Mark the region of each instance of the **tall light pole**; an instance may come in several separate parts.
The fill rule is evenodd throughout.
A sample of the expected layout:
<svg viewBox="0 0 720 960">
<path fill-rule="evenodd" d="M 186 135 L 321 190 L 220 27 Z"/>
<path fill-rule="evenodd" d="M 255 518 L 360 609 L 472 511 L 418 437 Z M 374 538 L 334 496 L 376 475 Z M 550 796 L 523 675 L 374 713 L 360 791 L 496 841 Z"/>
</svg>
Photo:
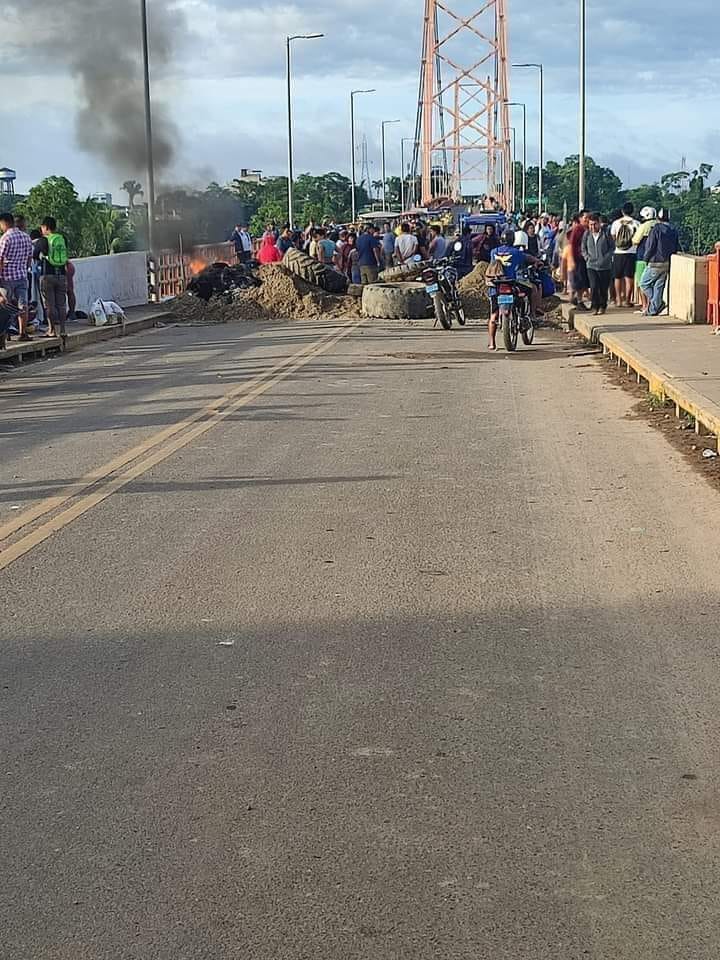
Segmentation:
<svg viewBox="0 0 720 960">
<path fill-rule="evenodd" d="M 526 209 L 526 189 L 527 181 L 526 177 L 527 163 L 527 111 L 526 104 L 521 102 L 513 102 L 507 101 L 507 106 L 514 107 L 521 107 L 523 112 L 523 156 L 522 187 L 522 207 L 523 213 Z"/>
<path fill-rule="evenodd" d="M 538 213 L 542 213 L 543 201 L 543 174 L 544 152 L 544 71 L 543 64 L 539 63 L 521 63 L 511 65 L 516 68 L 531 68 L 539 70 L 539 162 L 538 185 Z"/>
<path fill-rule="evenodd" d="M 578 186 L 578 210 L 584 210 L 586 199 L 586 131 L 587 127 L 586 120 L 586 0 L 580 0 L 580 36 L 579 40 L 580 64 L 579 126 L 579 163 Z"/>
<path fill-rule="evenodd" d="M 382 169 L 381 173 L 382 179 L 382 188 L 383 212 L 387 212 L 386 185 L 386 172 L 385 149 L 385 127 L 388 125 L 400 122 L 399 118 L 398 120 L 383 121 L 381 124 L 381 151 Z"/>
<path fill-rule="evenodd" d="M 293 225 L 293 141 L 292 118 L 292 97 L 291 74 L 291 44 L 294 40 L 323 38 L 324 34 L 319 34 L 286 36 L 287 93 L 288 148 L 288 220 L 292 228 Z"/>
<path fill-rule="evenodd" d="M 506 132 L 511 143 L 512 163 L 512 171 L 510 177 L 506 177 L 505 180 L 509 181 L 513 212 L 515 212 L 516 186 L 516 129 L 513 125 L 505 128 Z"/>
<path fill-rule="evenodd" d="M 155 244 L 155 189 L 153 143 L 149 66 L 149 44 L 148 31 L 147 0 L 140 0 L 142 39 L 144 94 L 147 178 L 148 182 L 147 204 L 148 226 L 148 245 L 150 253 L 154 252 Z"/>
<path fill-rule="evenodd" d="M 374 88 L 373 89 L 357 90 L 351 91 L 350 97 L 351 111 L 351 158 L 352 222 L 354 223 L 356 219 L 356 170 L 355 147 L 355 126 L 354 97 L 359 94 L 368 94 L 376 92 Z"/>
<path fill-rule="evenodd" d="M 414 138 L 401 138 L 401 202 L 402 212 L 404 212 L 406 207 L 405 184 L 405 166 L 404 143 L 410 143 L 415 145 L 419 142 Z"/>
</svg>

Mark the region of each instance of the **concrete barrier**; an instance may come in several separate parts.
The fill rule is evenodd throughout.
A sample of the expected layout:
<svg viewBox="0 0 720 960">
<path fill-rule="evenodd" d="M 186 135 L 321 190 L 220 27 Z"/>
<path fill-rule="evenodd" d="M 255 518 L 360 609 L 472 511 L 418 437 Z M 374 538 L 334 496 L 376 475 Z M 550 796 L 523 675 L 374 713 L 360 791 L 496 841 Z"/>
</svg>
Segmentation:
<svg viewBox="0 0 720 960">
<path fill-rule="evenodd" d="M 78 309 L 88 313 L 92 304 L 95 299 L 113 300 L 125 308 L 148 304 L 147 256 L 145 252 L 130 252 L 104 256 L 72 260 L 76 270 L 74 283 Z"/>
<path fill-rule="evenodd" d="M 677 254 L 672 257 L 669 282 L 668 304 L 670 315 L 687 323 L 707 323 L 708 283 L 708 257 L 698 257 L 687 254 Z"/>
</svg>

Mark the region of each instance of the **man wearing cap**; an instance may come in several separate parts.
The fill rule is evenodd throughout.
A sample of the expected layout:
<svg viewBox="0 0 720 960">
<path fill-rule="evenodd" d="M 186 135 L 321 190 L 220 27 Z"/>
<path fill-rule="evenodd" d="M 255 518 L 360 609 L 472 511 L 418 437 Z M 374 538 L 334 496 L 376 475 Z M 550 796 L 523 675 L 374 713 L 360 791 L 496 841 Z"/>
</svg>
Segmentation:
<svg viewBox="0 0 720 960">
<path fill-rule="evenodd" d="M 636 294 L 639 299 L 639 308 L 635 312 L 646 316 L 649 306 L 649 300 L 640 284 L 647 265 L 645 258 L 645 250 L 649 235 L 658 221 L 656 209 L 650 206 L 644 206 L 640 212 L 641 223 L 633 237 L 633 245 L 637 245 L 637 259 L 635 277 Z"/>
</svg>

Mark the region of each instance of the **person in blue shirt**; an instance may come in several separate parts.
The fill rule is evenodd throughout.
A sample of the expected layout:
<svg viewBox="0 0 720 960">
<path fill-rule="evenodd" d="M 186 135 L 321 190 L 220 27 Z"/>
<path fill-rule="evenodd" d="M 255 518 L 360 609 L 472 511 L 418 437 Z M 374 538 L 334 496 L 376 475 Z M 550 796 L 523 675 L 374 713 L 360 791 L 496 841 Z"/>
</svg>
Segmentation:
<svg viewBox="0 0 720 960">
<path fill-rule="evenodd" d="M 379 269 L 381 262 L 382 243 L 377 236 L 377 231 L 375 225 L 370 225 L 358 236 L 356 245 L 358 256 L 358 264 L 360 268 L 361 282 L 364 285 L 377 282 Z"/>
<path fill-rule="evenodd" d="M 491 252 L 491 263 L 499 262 L 503 268 L 503 279 L 516 281 L 519 269 L 529 264 L 541 265 L 541 261 L 525 253 L 514 245 L 515 231 L 509 228 L 503 235 L 501 244 Z M 496 340 L 499 310 L 496 287 L 492 284 L 488 289 L 491 305 L 491 314 L 488 322 L 489 344 L 489 349 L 493 351 L 497 349 Z M 540 293 L 533 284 L 531 296 L 533 312 L 537 313 L 539 307 Z"/>
<path fill-rule="evenodd" d="M 648 300 L 647 316 L 657 316 L 664 312 L 666 305 L 663 298 L 669 274 L 671 259 L 680 249 L 678 231 L 669 223 L 669 213 L 661 209 L 658 213 L 658 222 L 652 229 L 648 237 L 644 254 L 647 264 L 640 283 L 641 288 Z"/>
</svg>

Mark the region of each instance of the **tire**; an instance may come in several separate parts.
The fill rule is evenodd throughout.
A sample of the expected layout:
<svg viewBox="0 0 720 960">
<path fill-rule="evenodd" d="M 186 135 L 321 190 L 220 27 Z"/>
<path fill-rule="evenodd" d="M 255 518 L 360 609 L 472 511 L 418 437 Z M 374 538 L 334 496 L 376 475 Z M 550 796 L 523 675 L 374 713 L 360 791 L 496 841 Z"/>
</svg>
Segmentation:
<svg viewBox="0 0 720 960">
<path fill-rule="evenodd" d="M 517 316 L 516 309 L 512 308 L 508 313 L 502 315 L 502 327 L 504 344 L 506 351 L 513 352 L 516 350 L 518 337 L 517 322 Z"/>
<path fill-rule="evenodd" d="M 436 320 L 446 330 L 450 330 L 452 325 L 452 321 L 449 309 L 442 295 L 438 293 L 432 296 L 434 312 Z"/>
<path fill-rule="evenodd" d="M 521 334 L 524 345 L 529 346 L 533 343 L 535 330 L 535 327 L 531 320 L 529 320 L 529 328 L 521 330 Z"/>
<path fill-rule="evenodd" d="M 464 307 L 462 304 L 458 304 L 454 309 L 454 313 L 457 321 L 460 326 L 465 326 L 466 322 L 466 316 Z"/>
<path fill-rule="evenodd" d="M 381 319 L 426 319 L 431 313 L 432 305 L 423 283 L 396 283 L 368 284 L 363 288 L 362 299 L 362 310 L 363 316 Z"/>
<path fill-rule="evenodd" d="M 319 287 L 329 293 L 336 294 L 345 294 L 348 285 L 347 278 L 338 271 L 324 264 L 320 263 L 305 253 L 294 248 L 290 248 L 285 254 L 282 264 L 288 271 L 302 279 L 306 282 Z"/>
<path fill-rule="evenodd" d="M 403 280 L 408 280 L 420 274 L 431 261 L 421 261 L 419 262 L 412 262 L 388 268 L 380 272 L 379 279 L 385 282 Z"/>
</svg>

